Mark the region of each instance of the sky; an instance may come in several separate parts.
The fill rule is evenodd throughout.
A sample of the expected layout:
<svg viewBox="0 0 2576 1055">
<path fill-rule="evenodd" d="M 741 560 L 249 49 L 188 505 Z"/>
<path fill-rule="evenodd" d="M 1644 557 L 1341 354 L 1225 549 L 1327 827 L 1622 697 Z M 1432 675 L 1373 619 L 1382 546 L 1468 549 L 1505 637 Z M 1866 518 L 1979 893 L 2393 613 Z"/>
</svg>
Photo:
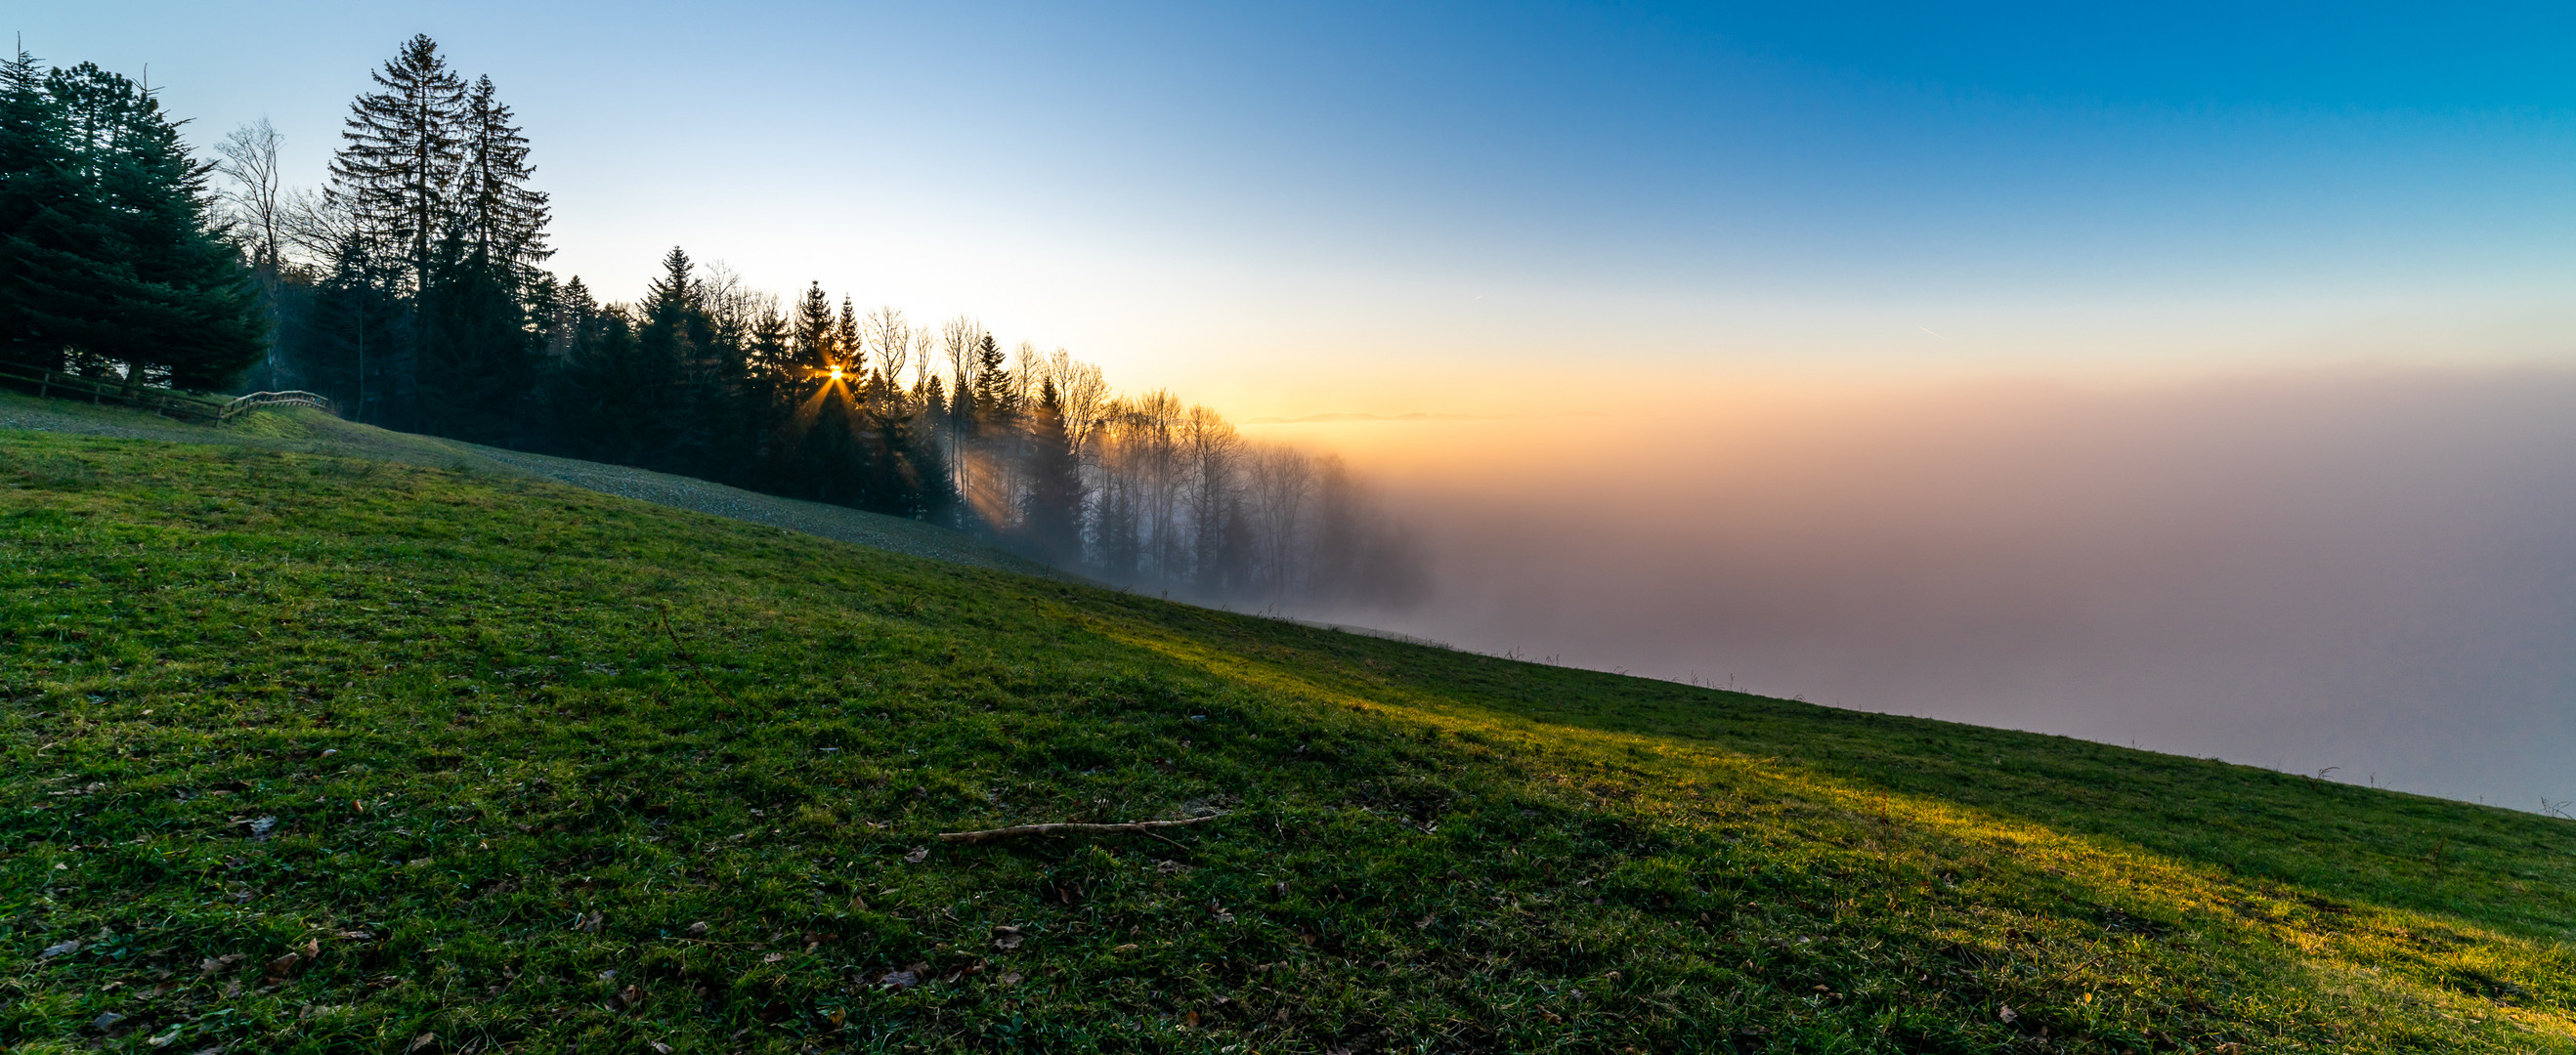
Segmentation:
<svg viewBox="0 0 2576 1055">
<path fill-rule="evenodd" d="M 127 4 L 26 5 L 10 20 L 37 56 L 145 73 L 204 139 L 266 114 L 289 136 L 291 177 L 318 184 L 348 101 L 408 34 L 429 33 L 463 72 L 491 76 L 525 123 L 556 212 L 557 270 L 630 297 L 673 243 L 783 292 L 808 283 L 931 319 L 974 312 L 1002 334 L 1098 359 L 1128 386 L 1168 385 L 1237 415 L 1527 411 L 1572 398 L 1608 408 L 1640 374 L 2071 371 L 2134 376 L 2299 362 L 2564 362 L 2576 255 L 2576 63 L 2566 62 L 2576 13 L 2557 6 L 2422 9 L 2360 5 L 1509 5 L 668 4 Z"/>
<path fill-rule="evenodd" d="M 673 244 L 784 294 L 810 283 L 926 321 L 974 313 L 1007 342 L 1070 348 L 1131 390 L 1164 385 L 1242 421 L 1323 414 L 1446 415 L 1417 421 L 1246 426 L 1255 437 L 1346 454 L 1427 541 L 1438 588 L 1420 610 L 1343 614 L 1473 647 L 1670 677 L 1705 677 L 1836 704 L 2053 731 L 2517 806 L 2576 797 L 2554 763 L 2576 748 L 2575 467 L 2576 367 L 2576 9 L 2563 5 L 2183 4 L 972 4 L 127 3 L 19 4 L 8 23 L 37 57 L 145 75 L 201 142 L 266 115 L 287 135 L 289 183 L 318 185 L 349 101 L 408 35 L 427 32 L 462 72 L 490 76 L 524 123 L 555 212 L 556 272 L 632 298 Z"/>
</svg>

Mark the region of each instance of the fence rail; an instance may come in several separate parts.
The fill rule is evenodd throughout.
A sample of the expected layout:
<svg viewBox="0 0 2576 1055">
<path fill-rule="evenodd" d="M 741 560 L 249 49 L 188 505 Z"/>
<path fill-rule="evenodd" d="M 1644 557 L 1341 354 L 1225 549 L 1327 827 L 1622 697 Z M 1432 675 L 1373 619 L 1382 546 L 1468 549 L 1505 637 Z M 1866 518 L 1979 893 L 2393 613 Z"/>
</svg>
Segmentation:
<svg viewBox="0 0 2576 1055">
<path fill-rule="evenodd" d="M 265 407 L 292 406 L 314 407 L 336 416 L 340 413 L 336 402 L 325 396 L 301 390 L 275 392 L 256 392 L 233 399 L 222 407 L 221 420 L 228 420 L 242 413 Z"/>
<path fill-rule="evenodd" d="M 113 403 L 147 410 L 178 419 L 221 423 L 258 408 L 276 406 L 311 406 L 337 415 L 337 403 L 324 396 L 304 391 L 260 392 L 228 400 L 139 385 L 130 392 L 122 380 L 97 379 L 54 369 L 0 361 L 0 384 L 33 392 L 40 397 L 85 398 L 96 404 Z"/>
</svg>

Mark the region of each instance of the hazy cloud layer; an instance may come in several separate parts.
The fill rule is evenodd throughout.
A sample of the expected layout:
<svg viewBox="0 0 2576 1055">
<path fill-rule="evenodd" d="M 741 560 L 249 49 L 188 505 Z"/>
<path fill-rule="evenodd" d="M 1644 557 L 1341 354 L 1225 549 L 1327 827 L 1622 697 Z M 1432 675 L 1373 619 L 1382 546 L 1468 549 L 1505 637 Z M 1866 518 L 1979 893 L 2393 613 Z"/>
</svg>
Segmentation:
<svg viewBox="0 0 2576 1055">
<path fill-rule="evenodd" d="M 1405 614 L 1333 613 L 1469 646 L 1661 677 L 1693 677 L 1844 706 L 2046 731 L 2296 770 L 2529 809 L 2576 793 L 2576 373 L 2329 373 L 2115 389 L 2011 383 L 1902 391 L 1745 389 L 1702 403 L 1615 418 L 1281 426 L 1272 434 L 1330 443 L 1396 485 L 1389 490 L 1436 556 L 1434 600 Z"/>
</svg>

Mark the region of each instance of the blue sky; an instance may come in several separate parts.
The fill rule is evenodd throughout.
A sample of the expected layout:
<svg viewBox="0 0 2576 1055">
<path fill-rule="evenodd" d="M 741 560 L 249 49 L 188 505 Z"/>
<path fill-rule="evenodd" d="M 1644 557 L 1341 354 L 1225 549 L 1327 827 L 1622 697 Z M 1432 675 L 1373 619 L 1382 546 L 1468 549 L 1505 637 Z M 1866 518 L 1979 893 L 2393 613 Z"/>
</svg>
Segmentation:
<svg viewBox="0 0 2576 1055">
<path fill-rule="evenodd" d="M 971 310 L 1003 332 L 1103 359 L 1129 384 L 1171 384 L 1243 414 L 1336 409 L 1481 410 L 1533 398 L 1505 384 L 1427 393 L 1466 364 L 1503 362 L 1597 377 L 1639 369 L 2211 369 L 2296 361 L 2561 361 L 2576 248 L 2576 23 L 2567 9 L 2205 5 L 1721 6 L 1647 5 L 1018 5 L 128 4 L 98 2 L 24 9 L 12 20 L 39 57 L 143 70 L 205 138 L 266 113 L 290 136 L 292 177 L 316 183 L 348 100 L 406 35 L 429 32 L 465 72 L 490 74 L 527 124 L 558 213 L 559 270 L 628 296 L 674 242 L 783 292 L 807 281 L 932 318 Z M 1377 385 L 1317 387 L 1316 362 L 1365 364 Z"/>
</svg>

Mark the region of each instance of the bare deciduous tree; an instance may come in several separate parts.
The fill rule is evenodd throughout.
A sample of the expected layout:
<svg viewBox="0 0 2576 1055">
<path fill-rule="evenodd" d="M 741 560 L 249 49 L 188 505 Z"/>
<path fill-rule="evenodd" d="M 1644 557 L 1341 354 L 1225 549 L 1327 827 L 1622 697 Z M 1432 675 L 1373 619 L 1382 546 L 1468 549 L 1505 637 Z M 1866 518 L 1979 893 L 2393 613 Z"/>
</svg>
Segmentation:
<svg viewBox="0 0 2576 1055">
<path fill-rule="evenodd" d="M 1048 377 L 1056 385 L 1069 440 L 1078 459 L 1085 456 L 1092 438 L 1103 425 L 1110 392 L 1103 370 L 1097 365 L 1078 361 L 1066 349 L 1058 348 L 1046 360 Z"/>
<path fill-rule="evenodd" d="M 970 317 L 961 315 L 947 322 L 942 329 L 942 350 L 952 369 L 952 383 L 957 391 L 964 391 L 970 383 L 978 347 L 987 333 L 981 323 Z"/>
<path fill-rule="evenodd" d="M 914 349 L 914 334 L 901 311 L 890 306 L 881 306 L 869 314 L 862 328 L 865 342 L 877 351 L 878 366 L 888 386 L 899 384 L 901 375 Z"/>
<path fill-rule="evenodd" d="M 337 200 L 326 194 L 303 189 L 287 191 L 280 210 L 283 245 L 291 250 L 301 264 L 326 273 L 341 250 L 360 236 L 360 225 L 356 217 Z"/>
<path fill-rule="evenodd" d="M 284 138 L 264 115 L 257 122 L 239 127 L 213 146 L 221 158 L 216 169 L 232 183 L 223 196 L 244 236 L 243 243 L 253 265 L 272 290 L 282 267 L 282 254 L 287 238 L 284 194 L 279 158 Z"/>
<path fill-rule="evenodd" d="M 1225 545 L 1227 518 L 1236 511 L 1235 470 L 1242 442 L 1236 428 L 1215 411 L 1193 404 L 1181 417 L 1175 434 L 1180 458 L 1179 486 L 1182 509 L 1190 521 L 1190 566 L 1185 574 L 1205 588 L 1220 588 L 1230 562 L 1241 558 Z"/>
<path fill-rule="evenodd" d="M 1255 585 L 1275 603 L 1296 593 L 1302 584 L 1295 581 L 1295 560 L 1316 481 L 1311 459 L 1301 451 L 1286 446 L 1264 445 L 1253 448 L 1246 460 L 1246 487 L 1255 548 L 1254 567 Z"/>
</svg>

